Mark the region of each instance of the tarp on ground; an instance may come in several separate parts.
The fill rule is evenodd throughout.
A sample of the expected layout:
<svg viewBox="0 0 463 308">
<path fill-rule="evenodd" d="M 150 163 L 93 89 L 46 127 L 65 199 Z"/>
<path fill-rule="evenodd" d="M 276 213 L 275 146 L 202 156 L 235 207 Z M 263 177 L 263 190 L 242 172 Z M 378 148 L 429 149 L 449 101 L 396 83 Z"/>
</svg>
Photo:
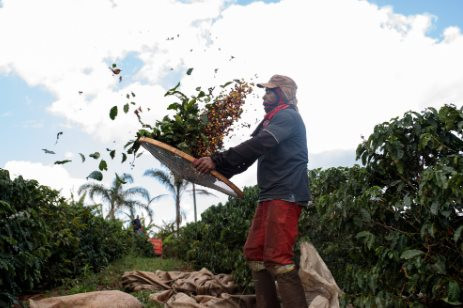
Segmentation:
<svg viewBox="0 0 463 308">
<path fill-rule="evenodd" d="M 236 286 L 231 275 L 223 274 L 215 275 L 205 268 L 199 271 L 189 272 L 171 271 L 167 272 L 158 270 L 154 272 L 133 271 L 124 273 L 122 277 L 122 284 L 128 291 L 147 290 L 153 291 L 149 298 L 154 301 L 165 304 L 165 307 L 189 307 L 193 308 L 210 307 L 236 308 L 241 307 L 255 308 L 255 295 L 247 295 L 235 294 Z M 315 248 L 310 243 L 305 242 L 301 243 L 301 253 L 299 274 L 305 290 L 308 307 L 313 308 L 335 308 L 339 307 L 338 297 L 341 292 L 328 268 L 319 255 Z"/>
<path fill-rule="evenodd" d="M 109 307 L 116 308 L 142 308 L 143 306 L 137 298 L 127 293 L 117 290 L 109 290 L 107 291 L 99 291 L 82 293 L 71 295 L 41 299 L 39 300 L 29 299 L 29 308 L 105 308 Z"/>
</svg>

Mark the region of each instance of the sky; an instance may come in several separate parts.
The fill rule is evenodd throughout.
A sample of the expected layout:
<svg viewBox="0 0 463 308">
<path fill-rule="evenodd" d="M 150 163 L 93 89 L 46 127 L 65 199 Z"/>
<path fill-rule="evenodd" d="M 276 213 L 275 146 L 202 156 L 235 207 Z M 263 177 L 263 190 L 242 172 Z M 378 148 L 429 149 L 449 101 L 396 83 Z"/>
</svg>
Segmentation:
<svg viewBox="0 0 463 308">
<path fill-rule="evenodd" d="M 120 163 L 120 151 L 112 162 L 105 148 L 118 150 L 135 135 L 139 125 L 132 112 L 120 114 L 114 122 L 107 115 L 114 104 L 121 108 L 127 101 L 126 95 L 133 92 L 137 96 L 130 99 L 147 110 L 143 118 L 151 124 L 165 116 L 170 101 L 163 94 L 180 80 L 182 92 L 192 93 L 197 86 L 212 87 L 236 78 L 257 82 L 266 81 L 275 73 L 292 77 L 298 85 L 299 110 L 305 122 L 308 138 L 309 168 L 349 166 L 355 163 L 355 150 L 362 136 L 368 137 L 375 125 L 412 110 L 417 111 L 450 103 L 461 106 L 463 102 L 463 2 L 459 0 L 432 1 L 428 0 L 291 0 L 271 1 L 193 0 L 189 1 L 67 0 L 0 0 L 0 167 L 9 170 L 11 175 L 36 179 L 42 184 L 58 189 L 65 196 L 75 195 L 89 173 L 97 168 L 98 160 L 88 159 L 83 164 L 78 153 L 101 152 L 110 164 L 102 183 L 109 186 L 115 174 L 130 173 L 134 178 L 133 186 L 144 186 L 153 196 L 165 193 L 165 189 L 152 179 L 143 176 L 144 170 L 161 167 L 159 163 L 146 152 L 132 166 Z M 246 102 L 242 121 L 255 124 L 263 117 L 262 102 L 263 91 L 257 88 Z M 156 223 L 173 221 L 175 216 L 174 199 L 165 198 L 153 205 Z M 239 188 L 256 184 L 256 165 L 231 179 Z M 198 197 L 199 214 L 213 204 L 227 201 L 227 196 L 217 192 L 215 197 Z M 246 139 L 252 130 L 243 128 L 225 142 L 226 147 L 233 146 Z M 193 201 L 186 195 L 181 204 L 187 221 L 193 221 Z M 109 69 L 114 62 L 121 70 L 122 82 Z M 55 160 L 71 159 L 69 164 L 55 165 Z M 56 154 L 45 154 L 42 149 L 53 150 Z M 185 73 L 190 68 L 195 68 L 190 76 Z"/>
</svg>

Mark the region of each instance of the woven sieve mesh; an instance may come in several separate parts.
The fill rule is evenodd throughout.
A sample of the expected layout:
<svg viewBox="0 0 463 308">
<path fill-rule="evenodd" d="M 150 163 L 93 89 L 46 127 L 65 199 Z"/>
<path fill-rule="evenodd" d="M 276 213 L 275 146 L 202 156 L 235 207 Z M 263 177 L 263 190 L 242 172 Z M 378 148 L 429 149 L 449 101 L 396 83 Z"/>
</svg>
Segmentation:
<svg viewBox="0 0 463 308">
<path fill-rule="evenodd" d="M 171 152 L 150 143 L 142 142 L 141 145 L 163 164 L 170 169 L 173 174 L 190 182 L 210 188 L 237 198 L 237 194 L 226 184 L 213 176 L 209 174 L 200 174 L 189 161 Z"/>
</svg>

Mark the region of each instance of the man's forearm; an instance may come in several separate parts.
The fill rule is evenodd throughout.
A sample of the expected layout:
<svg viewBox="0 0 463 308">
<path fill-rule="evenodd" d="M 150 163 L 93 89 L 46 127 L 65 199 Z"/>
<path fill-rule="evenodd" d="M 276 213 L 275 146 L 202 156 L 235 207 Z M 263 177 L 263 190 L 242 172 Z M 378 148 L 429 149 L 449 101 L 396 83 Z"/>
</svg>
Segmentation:
<svg viewBox="0 0 463 308">
<path fill-rule="evenodd" d="M 211 157 L 216 165 L 216 170 L 218 171 L 228 178 L 234 175 L 245 171 L 262 155 L 268 150 L 278 144 L 275 138 L 271 134 L 264 130 L 254 137 L 226 151 L 213 154 Z"/>
</svg>

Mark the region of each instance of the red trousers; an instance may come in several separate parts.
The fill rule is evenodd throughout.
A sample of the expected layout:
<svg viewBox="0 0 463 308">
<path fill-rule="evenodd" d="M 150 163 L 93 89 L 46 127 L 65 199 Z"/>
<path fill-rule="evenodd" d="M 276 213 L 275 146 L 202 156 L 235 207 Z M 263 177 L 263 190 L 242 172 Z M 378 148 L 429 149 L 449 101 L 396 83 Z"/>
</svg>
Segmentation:
<svg viewBox="0 0 463 308">
<path fill-rule="evenodd" d="M 260 202 L 256 210 L 252 223 L 244 248 L 244 255 L 246 260 L 251 261 L 261 261 L 268 263 L 282 265 L 293 264 L 293 249 L 298 232 L 298 221 L 301 211 L 301 206 L 295 203 L 281 200 L 269 200 Z"/>
</svg>

